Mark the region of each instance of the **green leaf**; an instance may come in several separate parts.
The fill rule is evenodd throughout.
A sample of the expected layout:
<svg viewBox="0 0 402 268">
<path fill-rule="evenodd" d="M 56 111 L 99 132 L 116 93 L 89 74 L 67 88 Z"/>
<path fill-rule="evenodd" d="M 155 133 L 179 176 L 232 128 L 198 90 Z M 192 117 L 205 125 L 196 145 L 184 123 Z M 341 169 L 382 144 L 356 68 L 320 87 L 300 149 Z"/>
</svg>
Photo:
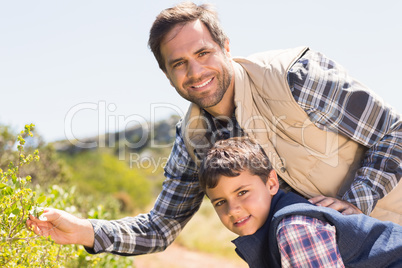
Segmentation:
<svg viewBox="0 0 402 268">
<path fill-rule="evenodd" d="M 8 186 L 4 188 L 3 191 L 4 195 L 11 195 L 13 193 L 13 189 L 9 186 Z"/>
<path fill-rule="evenodd" d="M 46 199 L 46 196 L 41 196 L 37 199 L 37 203 L 39 204 L 43 203 Z"/>
<path fill-rule="evenodd" d="M 20 209 L 17 208 L 13 210 L 12 213 L 12 214 L 16 215 L 20 213 Z"/>
<path fill-rule="evenodd" d="M 28 212 L 32 215 L 37 218 L 39 218 L 39 216 L 43 213 L 44 209 L 43 207 L 34 207 Z"/>
<path fill-rule="evenodd" d="M 14 166 L 13 162 L 10 162 L 8 166 L 9 169 L 11 170 L 15 168 L 15 164 Z"/>
<path fill-rule="evenodd" d="M 6 187 L 7 185 L 3 183 L 0 183 L 0 189 L 2 189 Z"/>
<path fill-rule="evenodd" d="M 16 184 L 17 180 L 17 176 L 14 174 L 12 174 L 11 177 L 14 184 Z"/>
</svg>

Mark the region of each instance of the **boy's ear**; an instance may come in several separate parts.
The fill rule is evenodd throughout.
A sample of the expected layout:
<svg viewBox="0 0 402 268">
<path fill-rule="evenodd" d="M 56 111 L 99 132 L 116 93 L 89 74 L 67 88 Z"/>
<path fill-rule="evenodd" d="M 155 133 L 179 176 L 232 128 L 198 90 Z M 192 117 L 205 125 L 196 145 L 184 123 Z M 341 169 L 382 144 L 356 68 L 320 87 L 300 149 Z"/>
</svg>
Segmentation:
<svg viewBox="0 0 402 268">
<path fill-rule="evenodd" d="M 275 170 L 271 170 L 268 176 L 267 182 L 266 184 L 267 188 L 269 191 L 271 195 L 275 195 L 278 192 L 279 188 L 279 182 Z"/>
</svg>

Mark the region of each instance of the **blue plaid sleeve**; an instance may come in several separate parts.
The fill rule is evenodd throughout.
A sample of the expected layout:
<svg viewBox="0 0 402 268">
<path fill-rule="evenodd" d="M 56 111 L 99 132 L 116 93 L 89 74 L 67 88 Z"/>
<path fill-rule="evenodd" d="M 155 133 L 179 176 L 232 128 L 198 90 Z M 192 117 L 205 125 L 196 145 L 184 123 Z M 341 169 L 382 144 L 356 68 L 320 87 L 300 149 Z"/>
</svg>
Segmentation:
<svg viewBox="0 0 402 268">
<path fill-rule="evenodd" d="M 108 252 L 121 255 L 136 255 L 150 253 L 164 250 L 177 236 L 185 225 L 199 208 L 204 195 L 200 189 L 198 181 L 197 166 L 188 154 L 183 141 L 180 130 L 181 126 L 179 121 L 176 127 L 176 139 L 171 154 L 165 167 L 165 174 L 166 178 L 163 184 L 163 188 L 157 199 L 153 209 L 147 214 L 142 214 L 135 217 L 129 217 L 118 220 L 111 221 L 101 220 L 90 220 L 93 226 L 95 234 L 95 243 L 93 249 L 87 249 L 88 252 L 93 253 Z"/>
<path fill-rule="evenodd" d="M 392 190 L 400 180 L 402 172 L 401 164 L 402 152 L 402 126 L 401 115 L 385 103 L 368 88 L 348 75 L 343 67 L 318 52 L 308 51 L 291 69 L 288 75 L 288 81 L 294 97 L 297 102 L 306 112 L 313 123 L 321 129 L 343 134 L 368 148 L 361 167 L 357 172 L 351 188 L 344 194 L 343 199 L 354 204 L 366 214 L 370 214 L 378 201 Z"/>
</svg>

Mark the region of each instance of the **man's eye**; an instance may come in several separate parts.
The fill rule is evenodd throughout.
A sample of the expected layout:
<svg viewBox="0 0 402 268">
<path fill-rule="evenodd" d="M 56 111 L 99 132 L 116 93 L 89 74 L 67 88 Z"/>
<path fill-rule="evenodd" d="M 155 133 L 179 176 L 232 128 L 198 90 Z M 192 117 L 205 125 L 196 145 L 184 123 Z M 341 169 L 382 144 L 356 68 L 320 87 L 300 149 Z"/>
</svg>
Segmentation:
<svg viewBox="0 0 402 268">
<path fill-rule="evenodd" d="M 175 63 L 173 67 L 176 68 L 181 66 L 182 64 L 183 66 L 183 62 L 177 62 L 176 65 Z"/>
<path fill-rule="evenodd" d="M 209 52 L 203 52 L 199 53 L 199 56 L 201 57 L 207 54 Z"/>
</svg>

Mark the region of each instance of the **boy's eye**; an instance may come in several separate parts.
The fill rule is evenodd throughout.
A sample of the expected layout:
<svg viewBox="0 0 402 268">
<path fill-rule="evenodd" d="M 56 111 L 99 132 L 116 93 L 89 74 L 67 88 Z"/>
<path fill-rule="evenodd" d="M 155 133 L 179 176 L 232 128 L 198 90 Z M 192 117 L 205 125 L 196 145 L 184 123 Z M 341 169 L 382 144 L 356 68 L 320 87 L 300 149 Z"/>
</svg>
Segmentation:
<svg viewBox="0 0 402 268">
<path fill-rule="evenodd" d="M 242 196 L 248 192 L 247 190 L 242 190 L 244 191 L 240 191 L 238 194 L 238 196 Z"/>
<path fill-rule="evenodd" d="M 224 200 L 220 200 L 222 201 L 219 201 L 216 203 L 215 204 L 216 207 L 223 205 L 225 201 Z"/>
</svg>

